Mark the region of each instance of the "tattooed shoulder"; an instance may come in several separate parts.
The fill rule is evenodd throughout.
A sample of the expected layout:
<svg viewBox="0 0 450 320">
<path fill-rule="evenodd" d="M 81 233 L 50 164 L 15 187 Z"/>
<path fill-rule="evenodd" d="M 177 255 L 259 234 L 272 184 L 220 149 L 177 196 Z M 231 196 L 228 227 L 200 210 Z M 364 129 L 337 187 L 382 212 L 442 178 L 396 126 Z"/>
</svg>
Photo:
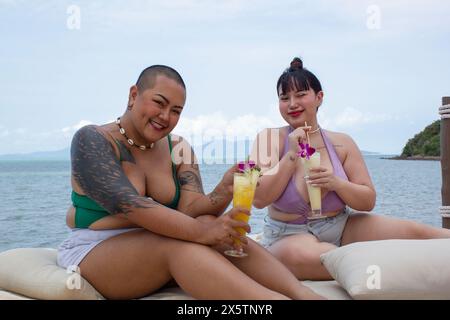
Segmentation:
<svg viewBox="0 0 450 320">
<path fill-rule="evenodd" d="M 178 177 L 181 188 L 183 190 L 200 193 L 204 194 L 204 192 L 201 179 L 198 173 L 191 171 L 184 171 L 180 173 L 179 173 Z"/>
<path fill-rule="evenodd" d="M 117 145 L 119 149 L 120 160 L 122 161 L 129 162 L 135 164 L 136 164 L 135 158 L 134 157 L 129 150 L 122 141 L 115 139 Z"/>
<path fill-rule="evenodd" d="M 113 147 L 111 143 L 100 131 L 96 126 L 91 125 L 81 128 L 74 136 L 71 147 L 71 156 L 72 174 L 74 179 L 86 195 L 103 207 L 111 214 L 123 213 L 127 214 L 135 208 L 152 208 L 158 204 L 154 201 L 140 196 L 125 174 L 116 155 Z"/>
</svg>

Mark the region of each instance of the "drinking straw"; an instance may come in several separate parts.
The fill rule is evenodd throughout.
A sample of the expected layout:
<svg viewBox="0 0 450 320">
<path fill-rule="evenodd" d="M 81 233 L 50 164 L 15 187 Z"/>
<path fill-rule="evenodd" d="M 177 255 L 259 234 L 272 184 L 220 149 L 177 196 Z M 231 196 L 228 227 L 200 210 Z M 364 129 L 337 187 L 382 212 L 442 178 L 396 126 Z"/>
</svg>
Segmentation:
<svg viewBox="0 0 450 320">
<path fill-rule="evenodd" d="M 309 130 L 306 130 L 307 140 L 309 146 L 311 146 L 310 142 L 309 133 L 308 134 Z M 306 120 L 305 123 L 305 128 L 309 127 L 308 126 Z"/>
</svg>

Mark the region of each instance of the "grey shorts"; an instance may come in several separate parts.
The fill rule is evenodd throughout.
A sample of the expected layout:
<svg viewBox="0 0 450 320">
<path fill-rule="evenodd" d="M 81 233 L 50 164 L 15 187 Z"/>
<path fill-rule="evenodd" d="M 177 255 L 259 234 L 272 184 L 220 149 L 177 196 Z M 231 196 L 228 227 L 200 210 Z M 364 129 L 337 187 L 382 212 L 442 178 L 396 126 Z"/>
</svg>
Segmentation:
<svg viewBox="0 0 450 320">
<path fill-rule="evenodd" d="M 105 230 L 99 230 L 83 229 L 73 228 L 68 238 L 61 243 L 58 248 L 57 259 L 57 264 L 61 267 L 65 268 L 78 266 L 90 251 L 96 246 L 102 242 L 114 236 L 127 232 L 140 229 L 142 228 L 129 228 Z"/>
<path fill-rule="evenodd" d="M 317 237 L 319 241 L 333 244 L 339 247 L 341 243 L 342 234 L 349 216 L 350 214 L 350 210 L 346 208 L 340 213 L 333 217 L 315 220 L 304 224 L 289 224 L 272 219 L 267 215 L 264 220 L 265 222 L 263 229 L 263 235 L 261 241 L 261 245 L 267 248 L 274 244 L 277 241 L 287 236 L 306 233 L 311 234 Z"/>
</svg>

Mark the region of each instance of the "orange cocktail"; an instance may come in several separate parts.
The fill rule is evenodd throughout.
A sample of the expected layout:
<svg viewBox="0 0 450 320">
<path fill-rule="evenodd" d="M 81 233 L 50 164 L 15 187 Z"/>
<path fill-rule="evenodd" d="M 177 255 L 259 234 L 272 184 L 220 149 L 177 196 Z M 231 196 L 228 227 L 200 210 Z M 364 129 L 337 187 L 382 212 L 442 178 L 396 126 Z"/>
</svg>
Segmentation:
<svg viewBox="0 0 450 320">
<path fill-rule="evenodd" d="M 247 172 L 243 173 L 234 173 L 233 192 L 233 207 L 240 207 L 246 209 L 250 211 L 251 210 L 256 187 L 258 177 L 260 173 L 255 174 L 252 172 Z M 236 257 L 243 257 L 248 255 L 241 250 L 229 250 L 225 252 L 225 254 Z M 239 213 L 235 215 L 234 219 L 248 223 L 250 216 L 245 213 Z M 246 230 L 242 228 L 235 228 L 241 235 L 246 235 Z M 242 242 L 238 239 L 234 239 L 235 246 L 240 246 Z"/>
</svg>

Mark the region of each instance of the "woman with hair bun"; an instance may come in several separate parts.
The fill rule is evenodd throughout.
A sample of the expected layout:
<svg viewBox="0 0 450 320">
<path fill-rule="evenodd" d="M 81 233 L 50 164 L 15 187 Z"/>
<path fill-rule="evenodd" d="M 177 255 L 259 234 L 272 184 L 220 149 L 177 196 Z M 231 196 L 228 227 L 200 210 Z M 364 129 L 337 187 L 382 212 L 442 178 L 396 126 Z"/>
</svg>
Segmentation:
<svg viewBox="0 0 450 320">
<path fill-rule="evenodd" d="M 254 145 L 251 158 L 260 166 L 264 174 L 261 178 L 255 195 L 254 206 L 258 208 L 268 207 L 268 214 L 265 219 L 262 244 L 300 279 L 321 280 L 331 279 L 330 275 L 320 261 L 320 255 L 342 245 L 360 241 L 391 239 L 413 239 L 450 238 L 450 230 L 438 228 L 405 220 L 367 213 L 375 207 L 376 193 L 361 152 L 352 138 L 345 133 L 333 132 L 320 127 L 317 119 L 317 115 L 324 99 L 324 93 L 319 80 L 313 73 L 303 67 L 303 61 L 296 57 L 278 79 L 276 87 L 279 103 L 279 110 L 287 125 L 280 128 L 268 128 L 259 133 Z M 307 190 L 307 185 L 321 188 L 321 209 L 326 218 L 312 220 L 308 220 L 308 214 L 312 211 Z M 307 177 L 299 153 L 304 156 L 306 151 L 311 152 L 320 152 L 320 166 L 313 167 Z M 270 161 L 262 161 L 265 155 L 270 156 Z"/>
</svg>

